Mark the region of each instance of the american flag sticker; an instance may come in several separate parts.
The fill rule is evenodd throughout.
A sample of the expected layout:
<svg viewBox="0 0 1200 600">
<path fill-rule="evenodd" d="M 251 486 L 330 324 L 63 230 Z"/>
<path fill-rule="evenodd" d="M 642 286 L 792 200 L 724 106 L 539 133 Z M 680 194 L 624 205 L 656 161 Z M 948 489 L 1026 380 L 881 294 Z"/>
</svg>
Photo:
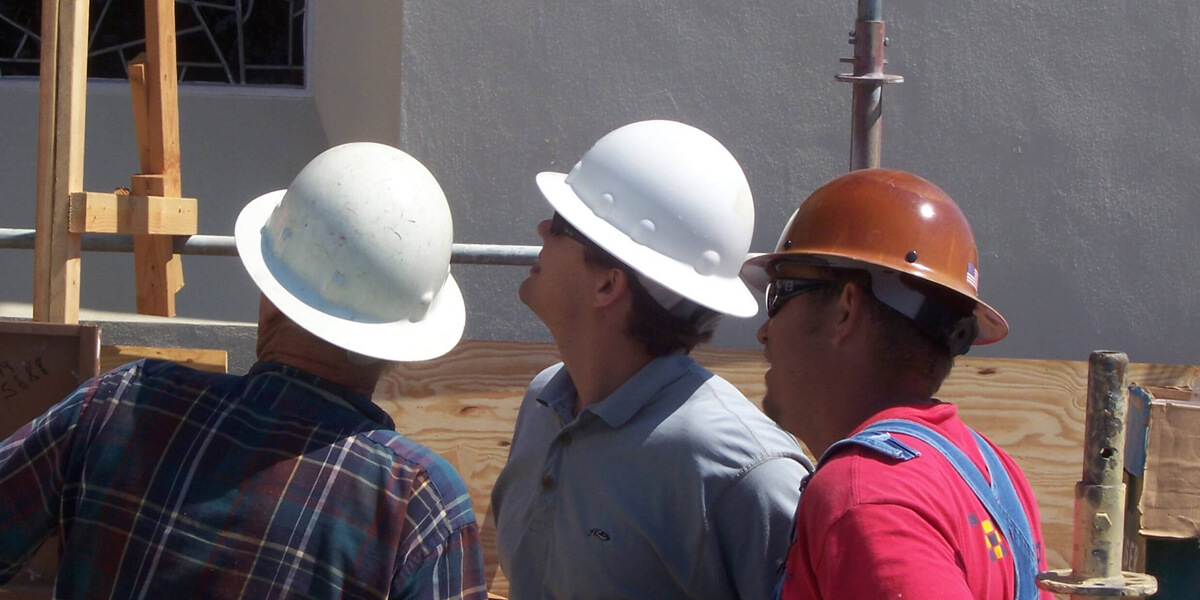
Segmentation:
<svg viewBox="0 0 1200 600">
<path fill-rule="evenodd" d="M 968 263 L 966 277 L 967 283 L 978 293 L 978 271 L 973 263 Z"/>
</svg>

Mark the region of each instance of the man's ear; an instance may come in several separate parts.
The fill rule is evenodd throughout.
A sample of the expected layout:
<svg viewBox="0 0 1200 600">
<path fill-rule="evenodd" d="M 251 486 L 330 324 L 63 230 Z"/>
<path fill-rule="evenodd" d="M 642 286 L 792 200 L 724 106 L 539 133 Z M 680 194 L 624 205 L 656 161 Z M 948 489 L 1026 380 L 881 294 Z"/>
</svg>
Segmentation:
<svg viewBox="0 0 1200 600">
<path fill-rule="evenodd" d="M 864 328 L 869 317 L 868 312 L 871 308 L 867 305 L 870 300 L 862 285 L 857 282 L 849 282 L 842 287 L 833 308 L 834 314 L 833 325 L 834 329 L 833 342 L 837 344 L 849 338 L 856 332 Z"/>
<path fill-rule="evenodd" d="M 610 306 L 617 302 L 630 291 L 628 274 L 625 270 L 614 267 L 605 267 L 598 276 L 594 294 L 594 308 L 600 308 Z"/>
</svg>

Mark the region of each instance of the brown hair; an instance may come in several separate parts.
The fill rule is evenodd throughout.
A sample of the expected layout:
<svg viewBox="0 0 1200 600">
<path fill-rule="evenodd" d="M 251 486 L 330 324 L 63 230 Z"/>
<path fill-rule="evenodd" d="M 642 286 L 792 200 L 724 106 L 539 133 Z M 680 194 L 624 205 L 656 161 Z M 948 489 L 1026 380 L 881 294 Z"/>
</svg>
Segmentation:
<svg viewBox="0 0 1200 600">
<path fill-rule="evenodd" d="M 681 352 L 685 354 L 690 353 L 697 345 L 711 340 L 716 320 L 719 316 L 715 311 L 695 305 L 686 299 L 682 300 L 697 307 L 691 311 L 691 318 L 678 317 L 672 314 L 654 299 L 642 284 L 637 273 L 616 258 L 601 249 L 584 244 L 584 259 L 590 265 L 603 268 L 616 268 L 624 271 L 632 296 L 632 309 L 626 326 L 629 334 L 642 345 L 648 354 L 655 357 Z"/>
</svg>

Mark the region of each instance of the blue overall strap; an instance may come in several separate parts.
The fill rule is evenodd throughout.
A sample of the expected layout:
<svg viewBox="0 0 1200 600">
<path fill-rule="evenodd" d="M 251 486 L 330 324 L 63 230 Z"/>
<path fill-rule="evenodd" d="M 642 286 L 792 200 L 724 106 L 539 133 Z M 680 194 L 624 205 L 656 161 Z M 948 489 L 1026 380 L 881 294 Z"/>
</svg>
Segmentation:
<svg viewBox="0 0 1200 600">
<path fill-rule="evenodd" d="M 992 484 L 991 489 L 1001 509 L 1005 535 L 1014 551 L 1014 561 L 1018 575 L 1016 583 L 1019 598 L 1037 599 L 1040 595 L 1036 585 L 1036 576 L 1040 570 L 1034 545 L 1032 529 L 1029 518 L 1020 500 L 1010 476 L 992 447 L 978 432 L 968 428 L 974 437 L 987 466 Z M 1017 532 L 1010 536 L 1009 531 Z"/>
<path fill-rule="evenodd" d="M 862 435 L 872 443 L 853 442 L 859 445 L 873 448 L 883 445 L 877 441 L 879 436 L 894 433 L 909 435 L 926 443 L 943 455 L 968 485 L 996 522 L 1013 553 L 1015 572 L 1016 600 L 1035 600 L 1040 596 L 1035 581 L 1038 568 L 1029 521 L 1009 476 L 993 449 L 977 432 L 971 431 L 981 454 L 984 458 L 992 484 L 988 483 L 980 471 L 964 452 L 934 430 L 914 422 L 898 419 L 890 419 L 875 422 L 845 442 Z M 821 462 L 830 454 L 827 449 Z"/>
<path fill-rule="evenodd" d="M 800 487 L 802 498 L 805 489 L 815 473 L 827 460 L 843 448 L 850 446 L 861 446 L 898 461 L 906 461 L 920 456 L 920 453 L 906 444 L 894 438 L 887 431 L 870 431 L 864 430 L 853 436 L 834 443 L 825 450 L 817 462 L 816 469 L 813 473 L 803 479 Z"/>
</svg>

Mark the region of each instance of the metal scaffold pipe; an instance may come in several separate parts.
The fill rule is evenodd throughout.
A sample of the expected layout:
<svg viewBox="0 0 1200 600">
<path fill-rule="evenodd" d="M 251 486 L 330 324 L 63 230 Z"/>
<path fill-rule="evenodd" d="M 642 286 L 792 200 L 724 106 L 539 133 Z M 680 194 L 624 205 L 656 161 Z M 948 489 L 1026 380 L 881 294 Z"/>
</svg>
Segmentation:
<svg viewBox="0 0 1200 600">
<path fill-rule="evenodd" d="M 458 264 L 527 266 L 535 264 L 540 246 L 513 245 L 456 244 L 452 246 L 451 262 Z M 238 256 L 233 236 L 201 235 L 175 236 L 173 244 L 175 253 L 182 255 L 225 256 Z M 133 252 L 133 236 L 110 234 L 83 234 L 81 244 L 81 250 L 103 252 Z M 35 230 L 29 229 L 0 229 L 0 249 L 34 249 Z"/>
<path fill-rule="evenodd" d="M 838 75 L 836 80 L 853 84 L 852 105 L 852 128 L 850 170 L 879 167 L 881 158 L 882 120 L 882 85 L 903 82 L 903 77 L 884 73 L 884 49 L 888 42 L 885 35 L 881 0 L 859 0 L 855 29 L 851 31 L 849 42 L 855 46 L 853 59 L 841 59 L 853 64 L 853 73 Z"/>
<path fill-rule="evenodd" d="M 882 0 L 859 0 L 857 6 L 858 10 L 857 14 L 860 21 L 875 21 L 882 20 Z"/>
<path fill-rule="evenodd" d="M 1041 589 L 1060 594 L 1070 594 L 1073 599 L 1100 596 L 1144 597 L 1157 592 L 1157 581 L 1153 576 L 1137 573 L 1122 572 L 1121 565 L 1126 494 L 1122 476 L 1128 391 L 1127 378 L 1128 357 L 1122 352 L 1095 351 L 1089 357 L 1083 464 L 1081 480 L 1075 485 L 1075 511 L 1072 567 L 1071 571 L 1052 571 L 1040 574 L 1036 581 Z"/>
</svg>

